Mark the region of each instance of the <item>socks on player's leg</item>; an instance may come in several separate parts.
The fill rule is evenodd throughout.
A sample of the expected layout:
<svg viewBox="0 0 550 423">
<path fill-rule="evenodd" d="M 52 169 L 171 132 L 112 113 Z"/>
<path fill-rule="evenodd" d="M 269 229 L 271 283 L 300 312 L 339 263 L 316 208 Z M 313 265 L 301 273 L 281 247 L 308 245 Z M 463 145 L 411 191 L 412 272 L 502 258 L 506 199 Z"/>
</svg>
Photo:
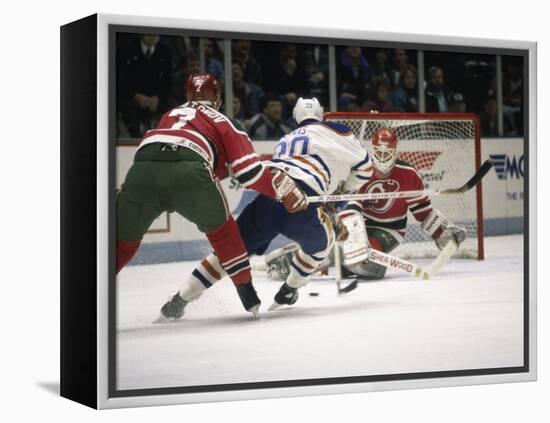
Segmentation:
<svg viewBox="0 0 550 423">
<path fill-rule="evenodd" d="M 222 267 L 216 254 L 211 254 L 203 260 L 192 272 L 179 291 L 179 297 L 185 301 L 184 307 L 188 302 L 197 298 L 208 288 L 228 274 Z M 246 283 L 242 283 L 236 286 L 239 297 L 245 309 L 252 312 L 256 315 L 258 308 L 261 303 L 253 286 L 250 279 Z"/>
<path fill-rule="evenodd" d="M 225 271 L 221 267 L 217 258 L 214 254 L 210 254 L 209 256 L 202 260 L 198 266 L 194 269 L 177 293 L 165 303 L 161 309 L 161 315 L 167 319 L 180 319 L 184 314 L 185 308 L 189 302 L 199 297 L 202 293 L 225 275 Z"/>
<path fill-rule="evenodd" d="M 325 257 L 319 257 L 306 254 L 302 249 L 298 249 L 292 257 L 290 273 L 286 281 L 289 286 L 295 288 L 299 288 L 305 286 L 309 281 L 311 276 L 321 263 Z"/>
<path fill-rule="evenodd" d="M 207 234 L 207 236 L 218 258 L 221 265 L 236 286 L 242 285 L 250 282 L 252 278 L 251 273 L 251 269 L 247 251 L 236 223 L 231 216 L 225 223 L 213 231 Z"/>
<path fill-rule="evenodd" d="M 179 291 L 180 297 L 186 301 L 190 301 L 196 298 L 205 290 L 210 287 L 216 282 L 226 275 L 225 271 L 222 268 L 216 255 L 210 254 L 209 256 L 202 260 L 198 266 L 194 269 Z"/>
<path fill-rule="evenodd" d="M 136 241 L 132 241 L 116 240 L 116 274 L 118 274 L 134 256 L 141 242 L 141 239 Z"/>
</svg>

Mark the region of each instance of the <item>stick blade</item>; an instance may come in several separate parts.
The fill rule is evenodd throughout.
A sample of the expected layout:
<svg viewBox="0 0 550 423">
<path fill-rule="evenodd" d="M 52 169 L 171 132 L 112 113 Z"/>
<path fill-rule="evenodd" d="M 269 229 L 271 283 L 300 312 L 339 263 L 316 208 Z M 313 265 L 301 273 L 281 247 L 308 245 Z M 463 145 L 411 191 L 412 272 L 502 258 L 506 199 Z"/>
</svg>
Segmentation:
<svg viewBox="0 0 550 423">
<path fill-rule="evenodd" d="M 478 184 L 483 178 L 491 169 L 493 166 L 493 159 L 487 159 L 471 178 L 465 183 L 462 187 L 453 189 L 447 189 L 441 190 L 441 194 L 463 193 L 469 190 Z"/>
<path fill-rule="evenodd" d="M 458 248 L 458 244 L 454 240 L 450 240 L 433 262 L 424 268 L 425 279 L 429 279 L 443 267 L 453 255 L 457 252 Z"/>
<path fill-rule="evenodd" d="M 347 285 L 342 288 L 339 287 L 338 290 L 339 295 L 340 295 L 351 292 L 351 291 L 355 290 L 358 286 L 358 280 L 359 279 L 355 278 Z"/>
</svg>

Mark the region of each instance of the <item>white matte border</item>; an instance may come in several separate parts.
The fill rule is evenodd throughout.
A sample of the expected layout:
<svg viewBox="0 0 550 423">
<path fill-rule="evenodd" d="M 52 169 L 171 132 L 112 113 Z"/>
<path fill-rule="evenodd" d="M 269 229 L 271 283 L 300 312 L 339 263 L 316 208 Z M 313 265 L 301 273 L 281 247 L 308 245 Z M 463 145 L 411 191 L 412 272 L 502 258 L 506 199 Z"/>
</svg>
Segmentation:
<svg viewBox="0 0 550 423">
<path fill-rule="evenodd" d="M 98 408 L 115 408 L 253 399 L 352 393 L 389 390 L 426 388 L 527 381 L 536 381 L 536 335 L 537 331 L 536 312 L 536 203 L 536 136 L 536 105 L 536 48 L 536 42 L 427 35 L 361 31 L 340 29 L 209 21 L 151 17 L 98 14 L 97 29 L 97 76 L 98 80 L 97 105 L 97 286 L 97 398 Z M 392 381 L 259 389 L 183 394 L 176 394 L 133 397 L 108 398 L 108 253 L 109 249 L 108 224 L 108 165 L 109 161 L 108 114 L 108 77 L 109 67 L 108 25 L 119 25 L 233 32 L 245 32 L 261 34 L 273 34 L 359 40 L 432 44 L 471 47 L 520 49 L 529 50 L 529 250 L 529 373 L 519 373 Z"/>
</svg>

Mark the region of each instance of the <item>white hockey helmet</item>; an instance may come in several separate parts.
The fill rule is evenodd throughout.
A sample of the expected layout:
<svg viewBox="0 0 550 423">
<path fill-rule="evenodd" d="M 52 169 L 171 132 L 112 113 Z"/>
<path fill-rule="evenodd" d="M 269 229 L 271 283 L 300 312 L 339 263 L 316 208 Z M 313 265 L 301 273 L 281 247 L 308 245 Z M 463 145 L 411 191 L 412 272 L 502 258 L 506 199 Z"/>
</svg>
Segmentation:
<svg viewBox="0 0 550 423">
<path fill-rule="evenodd" d="M 295 106 L 293 110 L 293 117 L 295 121 L 299 124 L 303 121 L 307 119 L 313 119 L 318 121 L 322 121 L 324 109 L 316 98 L 306 99 L 300 97 L 297 101 Z"/>
</svg>

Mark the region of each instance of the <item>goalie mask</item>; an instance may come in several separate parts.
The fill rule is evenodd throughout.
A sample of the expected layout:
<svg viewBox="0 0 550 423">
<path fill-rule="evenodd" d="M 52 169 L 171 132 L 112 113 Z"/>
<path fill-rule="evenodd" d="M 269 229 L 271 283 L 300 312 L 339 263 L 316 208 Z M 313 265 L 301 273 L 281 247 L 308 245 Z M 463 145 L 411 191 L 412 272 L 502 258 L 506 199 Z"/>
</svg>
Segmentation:
<svg viewBox="0 0 550 423">
<path fill-rule="evenodd" d="M 186 93 L 187 101 L 193 101 L 208 105 L 216 109 L 220 107 L 222 102 L 221 97 L 221 88 L 220 83 L 216 80 L 214 76 L 209 73 L 191 73 L 187 79 L 186 84 Z"/>
<path fill-rule="evenodd" d="M 374 168 L 386 176 L 392 170 L 397 158 L 397 144 L 398 142 L 396 134 L 388 128 L 381 128 L 374 132 L 372 139 L 372 160 Z"/>
</svg>

